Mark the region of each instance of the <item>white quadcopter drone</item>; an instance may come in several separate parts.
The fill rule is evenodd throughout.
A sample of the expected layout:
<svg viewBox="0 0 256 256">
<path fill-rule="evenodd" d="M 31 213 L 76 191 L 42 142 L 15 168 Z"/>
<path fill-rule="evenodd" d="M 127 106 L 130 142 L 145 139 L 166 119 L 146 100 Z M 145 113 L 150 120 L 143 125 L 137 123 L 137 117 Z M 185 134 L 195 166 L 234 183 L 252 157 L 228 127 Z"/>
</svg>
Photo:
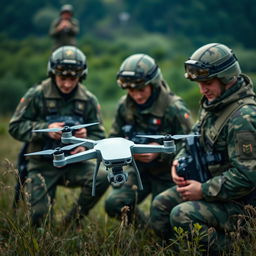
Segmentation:
<svg viewBox="0 0 256 256">
<path fill-rule="evenodd" d="M 126 182 L 128 178 L 127 173 L 123 171 L 123 166 L 131 165 L 134 167 L 137 177 L 139 189 L 143 191 L 143 187 L 138 169 L 132 154 L 155 153 L 159 153 L 163 152 L 169 154 L 174 153 L 176 150 L 174 140 L 190 137 L 196 135 L 138 135 L 136 136 L 158 139 L 164 139 L 164 145 L 136 144 L 132 141 L 121 137 L 101 139 L 102 140 L 93 140 L 74 137 L 71 131 L 98 124 L 100 123 L 92 123 L 88 124 L 84 124 L 72 126 L 65 126 L 62 128 L 45 129 L 33 130 L 33 132 L 55 132 L 62 131 L 61 143 L 66 144 L 72 144 L 67 146 L 26 154 L 26 156 L 41 155 L 53 155 L 53 165 L 56 167 L 62 167 L 69 164 L 91 159 L 96 159 L 97 162 L 93 177 L 92 192 L 92 196 L 95 196 L 95 189 L 96 179 L 101 161 L 105 165 L 107 172 L 110 168 L 112 170 L 108 172 L 108 181 L 114 185 L 118 186 Z M 88 150 L 72 155 L 67 156 L 63 155 L 65 150 L 70 150 L 79 146 L 85 146 Z"/>
</svg>

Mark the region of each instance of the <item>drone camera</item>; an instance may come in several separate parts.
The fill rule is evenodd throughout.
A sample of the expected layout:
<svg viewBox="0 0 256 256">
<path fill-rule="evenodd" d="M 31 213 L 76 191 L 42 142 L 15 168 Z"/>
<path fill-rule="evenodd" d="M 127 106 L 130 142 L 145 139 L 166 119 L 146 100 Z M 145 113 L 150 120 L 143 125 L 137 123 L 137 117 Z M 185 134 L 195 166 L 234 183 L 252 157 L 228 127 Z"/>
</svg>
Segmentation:
<svg viewBox="0 0 256 256">
<path fill-rule="evenodd" d="M 109 173 L 108 177 L 108 181 L 114 186 L 117 187 L 125 183 L 126 181 L 127 183 L 128 178 L 128 174 L 126 173 L 118 174 L 114 175 L 113 173 Z"/>
<path fill-rule="evenodd" d="M 112 172 L 109 172 L 108 177 L 107 177 L 109 182 L 114 186 L 116 187 L 121 185 L 125 183 L 126 181 L 127 183 L 128 178 L 128 174 L 124 172 L 123 171 L 122 167 L 113 167 L 112 170 Z"/>
</svg>

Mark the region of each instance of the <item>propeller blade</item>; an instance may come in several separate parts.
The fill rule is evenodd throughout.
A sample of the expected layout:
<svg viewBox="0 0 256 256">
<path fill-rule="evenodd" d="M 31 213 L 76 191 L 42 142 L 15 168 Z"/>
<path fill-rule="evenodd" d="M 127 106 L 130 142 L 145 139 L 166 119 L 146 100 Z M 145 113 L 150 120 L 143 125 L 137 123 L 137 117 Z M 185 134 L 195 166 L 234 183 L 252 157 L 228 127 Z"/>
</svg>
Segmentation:
<svg viewBox="0 0 256 256">
<path fill-rule="evenodd" d="M 57 132 L 63 130 L 63 128 L 48 128 L 44 129 L 32 130 L 32 132 Z"/>
<path fill-rule="evenodd" d="M 192 137 L 196 137 L 201 135 L 198 134 L 190 134 L 186 135 L 174 135 L 170 137 L 173 138 L 175 140 L 187 138 Z"/>
<path fill-rule="evenodd" d="M 69 130 L 74 130 L 83 128 L 94 125 L 99 124 L 99 122 L 95 122 L 95 123 L 82 124 L 69 127 L 70 126 L 66 126 L 58 128 L 48 128 L 44 129 L 32 130 L 32 132 L 56 132 L 61 131 L 66 128 L 71 129 Z"/>
<path fill-rule="evenodd" d="M 53 149 L 55 150 L 52 149 L 48 149 L 50 150 L 45 150 L 31 153 L 25 154 L 23 155 L 27 156 L 40 155 L 51 155 L 57 150 Z"/>
<path fill-rule="evenodd" d="M 80 142 L 80 143 L 73 144 L 65 146 L 59 149 L 62 150 L 70 150 L 79 146 L 83 144 L 84 144 L 84 142 Z"/>
<path fill-rule="evenodd" d="M 95 122 L 95 123 L 84 124 L 76 125 L 69 128 L 73 130 L 75 129 L 79 129 L 84 128 L 90 126 L 96 125 L 100 123 L 99 122 Z"/>
<path fill-rule="evenodd" d="M 187 138 L 191 137 L 200 136 L 199 134 L 193 134 L 177 135 L 170 135 L 166 134 L 168 135 L 137 135 L 135 136 L 142 137 L 156 139 L 166 139 L 164 140 L 173 139 L 175 140 Z"/>
<path fill-rule="evenodd" d="M 25 154 L 25 156 L 40 155 L 51 155 L 53 154 L 57 151 L 67 151 L 77 147 L 83 144 L 84 144 L 84 142 L 80 142 L 80 143 L 73 144 L 65 146 L 60 148 L 52 149 L 45 150 L 31 153 Z"/>
<path fill-rule="evenodd" d="M 138 137 L 142 137 L 156 139 L 161 139 L 165 137 L 165 135 L 135 135 Z"/>
</svg>

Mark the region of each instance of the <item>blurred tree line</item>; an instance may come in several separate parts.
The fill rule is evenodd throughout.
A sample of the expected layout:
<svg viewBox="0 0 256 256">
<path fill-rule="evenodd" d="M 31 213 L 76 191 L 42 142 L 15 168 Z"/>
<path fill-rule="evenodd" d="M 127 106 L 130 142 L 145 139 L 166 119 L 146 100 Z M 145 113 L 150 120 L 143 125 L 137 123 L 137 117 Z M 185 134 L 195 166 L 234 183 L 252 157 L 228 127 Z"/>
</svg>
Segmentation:
<svg viewBox="0 0 256 256">
<path fill-rule="evenodd" d="M 26 0 L 22 1 L 14 0 L 4 0 L 1 5 L 0 28 L 0 54 L 1 58 L 0 67 L 0 114 L 6 114 L 12 112 L 23 94 L 28 88 L 46 77 L 47 62 L 51 52 L 52 42 L 48 35 L 48 31 L 51 21 L 58 16 L 61 4 L 72 3 L 75 10 L 75 17 L 79 19 L 81 28 L 78 40 L 78 45 L 85 53 L 88 59 L 89 73 L 85 83 L 88 88 L 97 95 L 102 105 L 106 105 L 105 111 L 114 110 L 117 100 L 123 92 L 116 86 L 116 74 L 123 59 L 129 55 L 140 52 L 147 53 L 157 60 L 165 78 L 173 91 L 182 96 L 192 110 L 196 113 L 200 97 L 197 87 L 192 83 L 184 79 L 184 62 L 195 49 L 207 43 L 214 42 L 224 43 L 234 49 L 240 62 L 243 72 L 248 73 L 255 81 L 256 67 L 256 39 L 253 19 L 256 14 L 256 6 L 253 0 L 238 0 L 234 2 L 230 0 L 210 0 L 206 1 L 194 0 L 76 0 L 70 2 L 59 0 Z"/>
<path fill-rule="evenodd" d="M 48 31 L 49 23 L 58 15 L 61 4 L 70 3 L 74 6 L 76 16 L 81 22 L 81 37 L 85 34 L 91 34 L 109 37 L 115 36 L 116 29 L 122 29 L 127 31 L 125 32 L 144 31 L 151 33 L 161 33 L 169 37 L 186 36 L 195 44 L 201 44 L 201 41 L 207 39 L 208 41 L 219 40 L 243 46 L 247 48 L 255 48 L 256 42 L 256 38 L 254 24 L 254 18 L 256 15 L 256 9 L 255 0 L 209 0 L 205 1 L 199 0 L 74 0 L 70 1 L 62 0 L 23 0 L 22 2 L 18 0 L 3 0 L 1 4 L 0 31 L 13 38 L 23 38 L 32 34 L 37 35 L 45 35 Z"/>
</svg>

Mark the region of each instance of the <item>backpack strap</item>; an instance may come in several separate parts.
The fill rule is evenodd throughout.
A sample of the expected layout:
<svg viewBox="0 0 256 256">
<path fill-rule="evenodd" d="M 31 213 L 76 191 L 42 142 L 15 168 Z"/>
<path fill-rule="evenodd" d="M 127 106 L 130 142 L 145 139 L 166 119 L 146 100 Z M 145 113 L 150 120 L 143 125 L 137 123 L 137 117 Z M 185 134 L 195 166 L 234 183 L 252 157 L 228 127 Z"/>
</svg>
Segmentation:
<svg viewBox="0 0 256 256">
<path fill-rule="evenodd" d="M 256 103 L 254 99 L 252 98 L 247 97 L 247 98 L 242 99 L 232 103 L 225 108 L 217 119 L 213 126 L 208 130 L 206 132 L 207 139 L 211 146 L 215 143 L 219 136 L 223 128 L 233 115 L 235 113 L 241 108 L 246 105 L 256 105 Z"/>
</svg>

